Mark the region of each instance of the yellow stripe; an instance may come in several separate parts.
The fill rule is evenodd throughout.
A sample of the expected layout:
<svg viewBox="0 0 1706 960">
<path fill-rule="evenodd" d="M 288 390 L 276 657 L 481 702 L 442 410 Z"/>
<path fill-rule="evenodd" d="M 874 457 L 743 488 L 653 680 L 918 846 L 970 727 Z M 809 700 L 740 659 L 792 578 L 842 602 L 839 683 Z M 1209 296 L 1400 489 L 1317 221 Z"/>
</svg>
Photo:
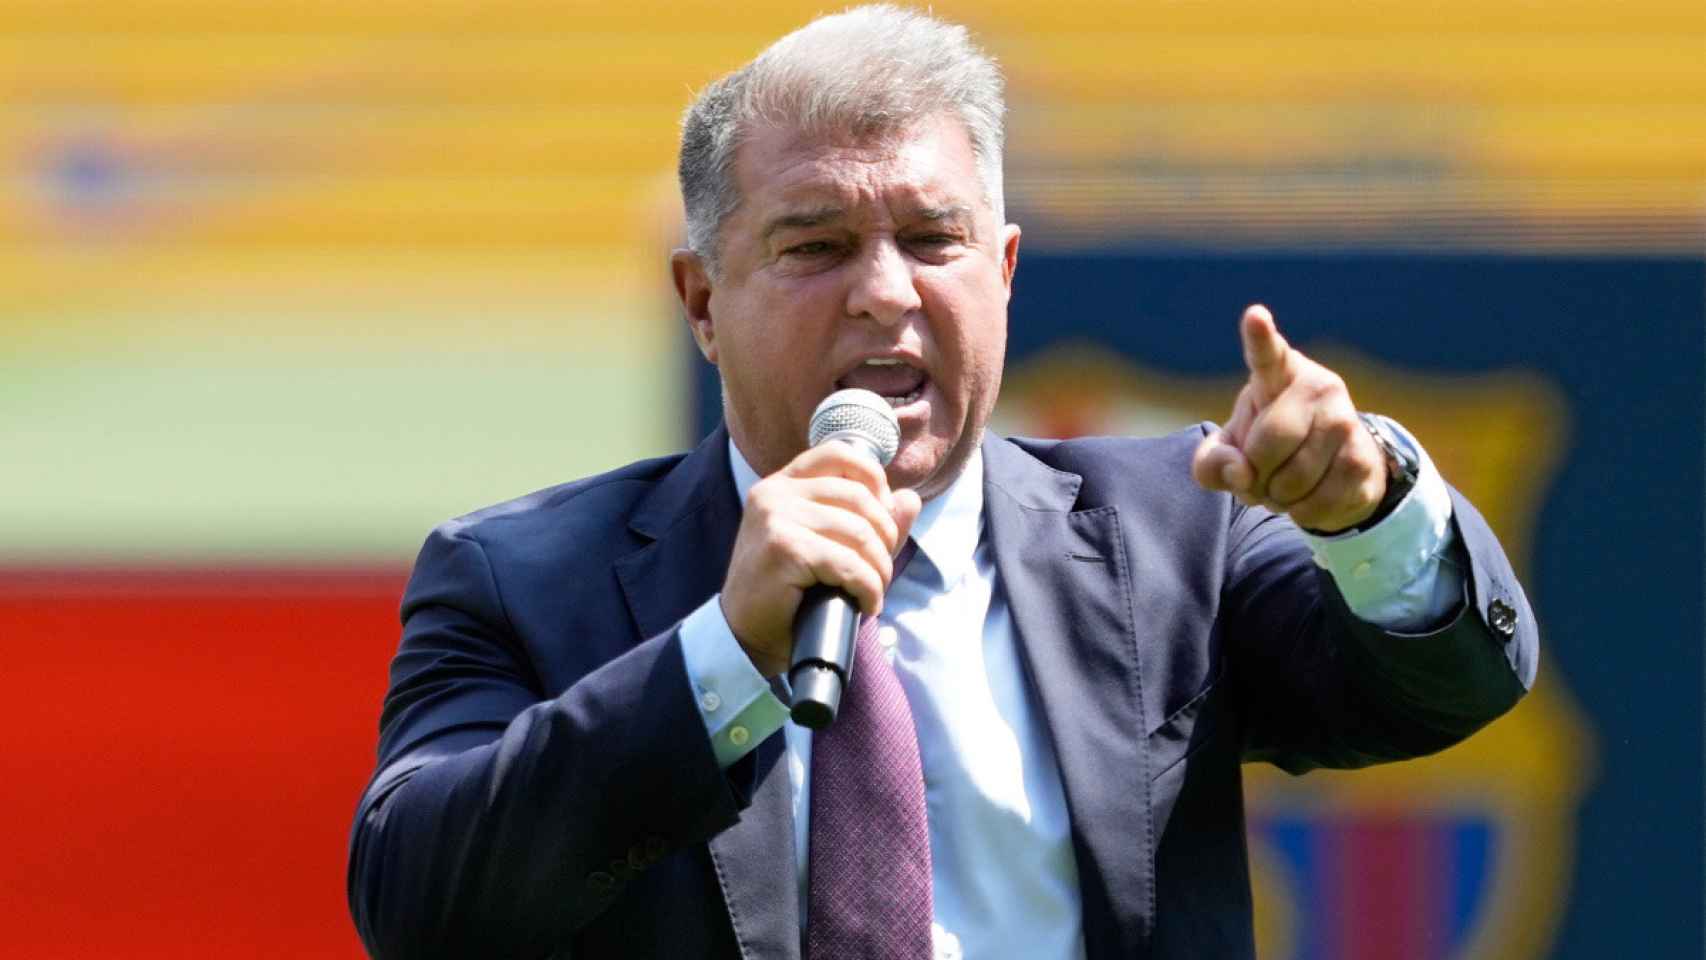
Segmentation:
<svg viewBox="0 0 1706 960">
<path fill-rule="evenodd" d="M 1386 32 L 1504 32 L 1540 28 L 1555 32 L 1597 33 L 1622 30 L 1701 32 L 1701 12 L 1694 0 L 1548 0 L 1544 3 L 1437 0 L 1422 4 L 1400 0 L 1363 0 L 1353 3 L 1323 3 L 1318 0 L 1221 0 L 1217 2 L 1119 3 L 1089 2 L 1037 3 L 1032 0 L 951 0 L 930 4 L 938 14 L 973 25 L 979 32 L 1034 32 L 1056 30 L 1135 32 L 1147 29 L 1208 33 L 1243 31 L 1361 35 Z M 729 21 L 731 9 L 724 0 L 633 0 L 622 4 L 589 0 L 510 0 L 498 5 L 461 0 L 293 0 L 286 8 L 268 0 L 154 0 L 146 4 L 116 4 L 106 0 L 7 0 L 6 17 L 17 30 L 146 31 L 164 29 L 322 33 L 429 30 L 453 26 L 520 29 L 649 30 L 675 23 L 716 27 Z M 838 7 L 802 5 L 795 0 L 747 0 L 737 8 L 741 23 L 770 34 L 797 25 L 817 11 Z"/>
</svg>

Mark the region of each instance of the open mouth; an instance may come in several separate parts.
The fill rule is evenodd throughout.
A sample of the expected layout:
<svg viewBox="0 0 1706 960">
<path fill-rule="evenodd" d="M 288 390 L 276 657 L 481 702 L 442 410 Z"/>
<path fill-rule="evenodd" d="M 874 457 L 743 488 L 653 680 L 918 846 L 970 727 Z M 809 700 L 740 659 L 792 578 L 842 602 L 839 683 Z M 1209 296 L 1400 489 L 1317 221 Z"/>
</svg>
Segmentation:
<svg viewBox="0 0 1706 960">
<path fill-rule="evenodd" d="M 869 390 L 883 397 L 892 407 L 899 408 L 917 401 L 928 387 L 930 377 L 924 371 L 899 358 L 872 358 L 864 361 L 835 382 L 836 389 L 859 388 Z"/>
</svg>

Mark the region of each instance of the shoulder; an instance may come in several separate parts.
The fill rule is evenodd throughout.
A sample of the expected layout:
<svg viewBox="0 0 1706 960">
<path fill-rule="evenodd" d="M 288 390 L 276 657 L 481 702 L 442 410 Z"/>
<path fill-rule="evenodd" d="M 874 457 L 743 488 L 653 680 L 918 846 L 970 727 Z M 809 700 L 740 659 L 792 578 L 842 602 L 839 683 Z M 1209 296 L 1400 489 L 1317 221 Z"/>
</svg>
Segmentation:
<svg viewBox="0 0 1706 960">
<path fill-rule="evenodd" d="M 629 517 L 661 480 L 679 465 L 687 454 L 677 454 L 634 462 L 610 471 L 548 487 L 447 520 L 436 527 L 431 536 L 476 542 L 488 551 L 552 554 L 565 543 L 579 545 L 582 550 L 595 545 L 625 542 L 631 535 L 627 529 Z"/>
<path fill-rule="evenodd" d="M 1083 479 L 1078 498 L 1080 509 L 1128 501 L 1187 503 L 1204 508 L 1225 506 L 1219 502 L 1231 498 L 1202 489 L 1191 479 L 1190 464 L 1194 449 L 1214 425 L 1204 423 L 1161 436 L 1144 438 L 1096 436 L 1060 440 L 1013 438 L 1004 440 L 1054 470 L 1076 475 Z"/>
</svg>

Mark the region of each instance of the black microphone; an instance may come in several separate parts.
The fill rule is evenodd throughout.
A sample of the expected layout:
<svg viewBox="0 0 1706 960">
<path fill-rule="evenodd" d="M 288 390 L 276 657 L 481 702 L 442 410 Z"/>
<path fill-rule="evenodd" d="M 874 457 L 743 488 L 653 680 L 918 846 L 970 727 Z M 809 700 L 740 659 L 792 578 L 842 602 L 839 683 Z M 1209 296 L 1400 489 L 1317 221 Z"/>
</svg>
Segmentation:
<svg viewBox="0 0 1706 960">
<path fill-rule="evenodd" d="M 792 693 L 791 717 L 796 723 L 817 731 L 835 720 L 844 688 L 850 679 L 860 611 L 852 597 L 839 588 L 821 584 L 806 589 L 794 622 L 795 639 L 789 677 Z M 814 410 L 807 435 L 810 447 L 826 442 L 843 442 L 885 467 L 896 454 L 899 442 L 899 423 L 890 405 L 874 392 L 862 389 L 843 389 L 831 394 Z"/>
</svg>

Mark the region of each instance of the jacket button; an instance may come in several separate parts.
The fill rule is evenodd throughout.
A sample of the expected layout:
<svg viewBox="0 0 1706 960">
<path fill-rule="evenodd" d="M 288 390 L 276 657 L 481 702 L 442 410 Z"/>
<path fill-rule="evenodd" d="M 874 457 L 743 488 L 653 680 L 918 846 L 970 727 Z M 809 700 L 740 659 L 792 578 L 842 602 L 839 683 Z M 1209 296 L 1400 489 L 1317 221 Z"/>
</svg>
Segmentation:
<svg viewBox="0 0 1706 960">
<path fill-rule="evenodd" d="M 606 896 L 616 888 L 616 878 L 610 874 L 602 871 L 597 871 L 589 875 L 587 882 L 588 891 L 597 896 Z"/>
<path fill-rule="evenodd" d="M 1507 640 L 1513 637 L 1516 630 L 1518 617 L 1514 608 L 1501 599 L 1495 599 L 1489 604 L 1488 613 L 1488 621 L 1492 629 Z"/>
</svg>

